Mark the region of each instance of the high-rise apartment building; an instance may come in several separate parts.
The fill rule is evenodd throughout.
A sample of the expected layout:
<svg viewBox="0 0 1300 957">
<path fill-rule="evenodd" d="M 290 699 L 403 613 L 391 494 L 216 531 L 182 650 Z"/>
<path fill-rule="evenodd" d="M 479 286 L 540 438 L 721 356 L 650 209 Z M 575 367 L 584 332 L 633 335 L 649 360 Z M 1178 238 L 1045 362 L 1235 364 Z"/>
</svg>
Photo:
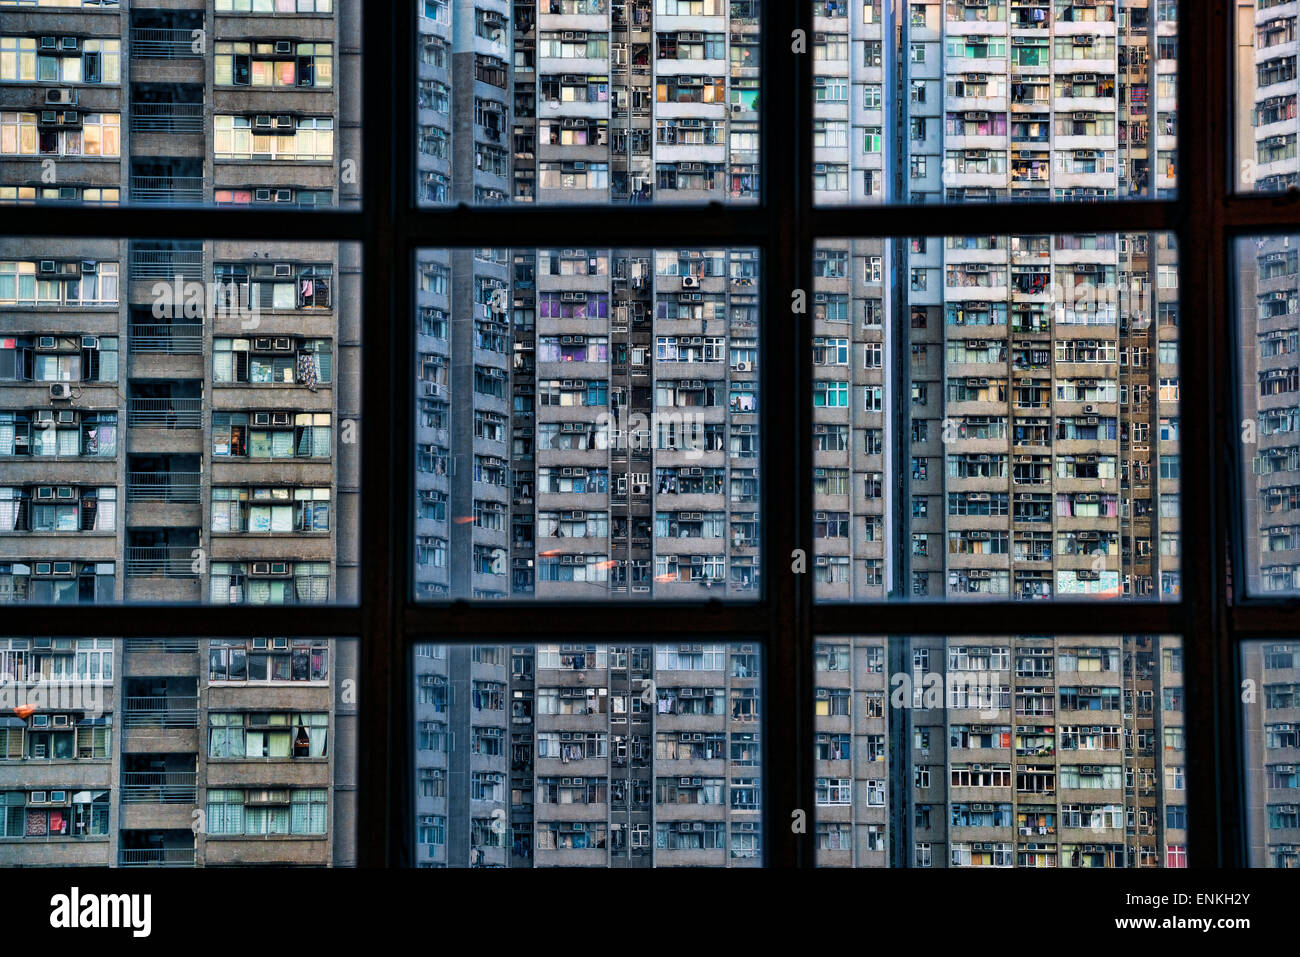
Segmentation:
<svg viewBox="0 0 1300 957">
<path fill-rule="evenodd" d="M 1168 235 L 990 235 L 972 238 L 821 242 L 815 256 L 815 559 L 821 598 L 1175 596 L 1179 591 L 1177 260 Z M 702 585 L 736 598 L 757 584 L 756 257 L 744 250 L 427 250 L 418 261 L 417 596 L 608 598 L 619 594 L 700 597 Z M 818 1 L 809 52 L 815 59 L 813 185 L 817 202 L 974 202 L 1167 196 L 1174 187 L 1176 8 L 1170 3 L 915 3 L 882 12 L 880 3 Z M 755 4 L 661 1 L 425 4 L 420 19 L 419 158 L 421 197 L 426 202 L 556 202 L 561 204 L 745 198 L 757 182 L 744 167 L 755 138 Z M 934 778 L 922 786 L 904 757 L 914 746 L 912 713 L 828 710 L 817 722 L 826 739 L 818 844 L 853 851 L 833 863 L 959 862 L 974 841 L 1002 862 L 1131 865 L 1184 861 L 1181 810 L 1165 822 L 1150 641 L 1022 640 L 1048 663 L 1041 674 L 1001 668 L 1005 694 L 986 723 L 1009 728 L 980 747 L 1008 778 L 987 802 L 950 783 L 942 740 L 964 725 L 941 706 L 917 740 L 934 735 Z M 657 840 L 666 805 L 686 798 L 652 799 L 635 776 L 658 780 L 661 762 L 678 759 L 637 749 L 634 709 L 626 727 L 632 790 L 623 792 L 621 766 L 599 749 L 583 776 L 561 775 L 555 799 L 547 719 L 535 701 L 558 692 L 562 707 L 592 708 L 560 744 L 578 754 L 588 728 L 622 730 L 599 699 L 620 697 L 622 673 L 586 660 L 600 653 L 629 662 L 627 681 L 666 684 L 649 665 L 655 649 L 449 649 L 416 656 L 418 861 L 422 864 L 675 863 Z M 1014 736 L 1056 739 L 1057 688 L 1050 679 L 1025 691 L 1039 712 L 1014 711 L 1021 677 L 1049 679 L 1079 656 L 1104 659 L 1105 693 L 1092 685 L 1062 685 L 1061 712 L 1096 710 L 1103 703 L 1118 748 L 1058 797 L 1047 752 L 1014 752 Z M 718 783 L 716 799 L 748 801 L 745 764 L 719 771 L 710 748 L 668 768 L 682 781 Z M 1074 822 L 1106 817 L 1105 840 L 1034 840 L 1008 822 L 1019 813 Z M 990 819 L 964 841 L 948 841 L 950 806 Z M 580 803 L 582 828 L 554 830 L 547 803 Z M 559 653 L 584 684 L 544 674 L 537 657 Z M 700 410 L 703 443 L 682 445 L 681 411 Z M 849 707 L 857 686 L 823 688 L 829 708 Z M 946 642 L 911 639 L 946 671 Z M 477 703 L 509 692 L 510 721 Z M 690 845 L 703 864 L 712 844 Z"/>
<path fill-rule="evenodd" d="M 1297 766 L 1300 762 L 1300 642 L 1256 641 L 1244 645 L 1241 655 L 1243 686 L 1243 733 L 1248 861 L 1252 867 L 1300 868 L 1300 800 L 1296 799 L 1300 781 Z"/>
<path fill-rule="evenodd" d="M 341 639 L 251 638 L 221 639 L 88 639 L 82 638 L 0 638 L 0 672 L 7 676 L 4 717 L 0 717 L 0 862 L 3 866 L 350 866 L 356 863 L 356 641 Z"/>
<path fill-rule="evenodd" d="M 425 252 L 419 261 L 416 584 L 420 596 L 607 598 L 614 596 L 743 597 L 758 588 L 758 255 L 746 249 L 617 250 L 585 249 Z"/>
<path fill-rule="evenodd" d="M 0 362 L 0 456 L 6 457 L 2 592 L 11 601 L 208 601 L 219 603 L 356 600 L 357 445 L 344 440 L 344 424 L 358 413 L 360 276 L 354 246 L 314 242 L 157 242 L 5 241 L 0 253 L 0 305 L 5 325 Z M 342 48 L 356 9 L 319 2 L 320 12 L 250 14 L 231 2 L 159 10 L 103 4 L 0 9 L 0 42 L 10 48 L 0 79 L 0 195 L 12 202 L 88 202 L 338 205 L 356 202 L 355 177 L 339 174 L 356 153 L 357 99 L 340 94 L 357 74 L 357 50 Z"/>
<path fill-rule="evenodd" d="M 757 252 L 737 249 L 576 249 L 426 250 L 418 262 L 416 596 L 600 598 L 654 594 L 682 597 L 751 592 L 758 587 Z M 425 202 L 530 202 L 588 203 L 751 199 L 757 195 L 757 7 L 710 0 L 610 3 L 605 0 L 559 0 L 547 3 L 425 3 L 419 18 L 418 158 L 420 195 Z"/>
<path fill-rule="evenodd" d="M 814 565 L 820 599 L 1174 597 L 1181 589 L 1177 260 L 1169 233 L 1055 234 L 992 223 L 987 235 L 820 242 L 814 258 Z M 343 437 L 359 409 L 360 251 L 324 242 L 170 242 L 161 217 L 158 241 L 0 241 L 0 600 L 15 602 L 179 601 L 254 604 L 355 600 L 358 446 Z M 758 251 L 736 248 L 511 248 L 421 251 L 416 270 L 416 598 L 747 598 L 760 588 Z M 824 638 L 817 649 L 817 843 L 826 864 L 1137 866 L 1186 863 L 1178 643 L 1135 638 Z M 666 645 L 422 646 L 415 659 L 416 862 L 428 865 L 750 865 L 761 861 L 758 646 L 681 643 Z M 274 639 L 150 640 L 5 638 L 4 668 L 98 694 L 3 719 L 1 853 L 18 863 L 350 863 L 350 643 Z M 34 203 L 347 207 L 357 203 L 359 3 L 325 0 L 128 3 L 0 2 L 0 201 L 35 216 Z M 1175 0 L 815 0 L 814 197 L 818 204 L 1165 198 L 1175 190 L 1177 11 Z M 418 194 L 426 204 L 747 202 L 759 196 L 759 0 L 424 0 L 416 6 Z M 1287 469 L 1294 254 L 1281 236 L 1243 259 L 1243 307 L 1259 327 L 1246 415 L 1259 423 L 1259 486 L 1246 505 L 1265 560 L 1256 585 L 1291 589 L 1287 488 L 1264 476 Z M 1254 8 L 1252 182 L 1278 189 L 1295 181 L 1294 17 Z M 1265 787 L 1251 838 L 1274 861 L 1295 860 L 1289 653 L 1271 645 L 1255 665 L 1266 694 L 1253 781 Z M 943 678 L 941 698 L 893 696 L 898 675 Z M 977 699 L 946 684 L 975 676 Z"/>
<path fill-rule="evenodd" d="M 1187 816 L 1182 649 L 1176 638 L 1019 636 L 1012 638 L 826 638 L 815 647 L 815 806 L 805 824 L 822 866 L 991 867 L 1186 867 Z M 676 643 L 667 645 L 418 646 L 414 661 L 417 866 L 748 866 L 761 861 L 760 666 L 756 646 Z"/>
<path fill-rule="evenodd" d="M 989 235 L 821 243 L 815 255 L 815 479 L 818 590 L 824 598 L 1118 595 L 1145 597 L 1178 595 L 1177 258 L 1168 235 Z M 950 3 L 915 3 L 882 19 L 878 4 L 819 3 L 815 8 L 814 197 L 824 203 L 1084 200 L 1165 195 L 1174 187 L 1176 8 L 1165 3 Z"/>
<path fill-rule="evenodd" d="M 816 833 L 818 860 L 824 866 L 969 867 L 1181 867 L 1187 864 L 1182 652 L 1179 641 L 1145 636 L 1020 636 L 1009 638 L 827 638 L 818 643 L 814 657 L 816 692 Z"/>
<path fill-rule="evenodd" d="M 1297 260 L 1300 240 L 1293 232 L 1240 237 L 1232 254 L 1236 275 L 1236 321 L 1232 324 L 1237 338 L 1242 476 L 1243 567 L 1238 571 L 1249 593 L 1275 597 L 1300 590 L 1300 525 L 1294 518 L 1300 486 L 1293 477 L 1300 465 L 1300 446 L 1295 437 L 1300 415 L 1294 395 L 1300 390 Z M 1300 755 L 1296 644 L 1268 640 L 1246 643 L 1241 651 L 1247 844 L 1251 866 L 1300 868 L 1300 804 L 1296 768 Z M 1243 0 L 1236 4 L 1236 183 L 1244 191 L 1277 192 L 1295 189 L 1300 162 L 1297 158 L 1297 15 L 1292 5 Z"/>
<path fill-rule="evenodd" d="M 756 644 L 677 643 L 662 645 L 417 646 L 414 658 L 416 865 L 421 867 L 672 866 L 756 866 L 761 863 L 760 658 Z"/>
<path fill-rule="evenodd" d="M 36 203 L 157 205 L 158 241 L 0 240 L 0 602 L 17 603 L 202 602 L 257 605 L 356 600 L 358 447 L 347 435 L 359 411 L 360 258 L 355 246 L 326 242 L 169 242 L 166 221 L 176 205 L 345 206 L 357 203 L 359 3 L 304 0 L 276 5 L 237 1 L 160 3 L 0 3 L 0 198 L 15 216 L 40 216 Z M 5 639 L 3 670 L 22 687 L 38 678 L 69 696 L 6 716 L 0 782 L 6 809 L 0 858 L 14 864 L 345 864 L 354 861 L 355 728 L 338 676 L 355 674 L 351 643 L 277 638 L 149 641 L 34 637 Z"/>
<path fill-rule="evenodd" d="M 1297 258 L 1300 242 L 1296 236 L 1279 234 L 1240 240 L 1236 248 L 1238 334 L 1241 356 L 1242 438 L 1251 467 L 1244 501 L 1247 548 L 1245 574 L 1249 589 L 1265 593 L 1300 590 L 1300 562 L 1294 551 L 1300 547 L 1300 526 L 1290 522 L 1297 486 L 1286 476 L 1296 470 L 1300 447 L 1295 438 L 1295 393 L 1300 390 L 1300 372 L 1296 359 L 1300 326 L 1297 320 Z M 1289 7 L 1251 2 L 1239 6 L 1237 79 L 1239 178 L 1244 188 L 1273 192 L 1295 188 L 1298 170 L 1296 85 L 1297 15 Z"/>
</svg>

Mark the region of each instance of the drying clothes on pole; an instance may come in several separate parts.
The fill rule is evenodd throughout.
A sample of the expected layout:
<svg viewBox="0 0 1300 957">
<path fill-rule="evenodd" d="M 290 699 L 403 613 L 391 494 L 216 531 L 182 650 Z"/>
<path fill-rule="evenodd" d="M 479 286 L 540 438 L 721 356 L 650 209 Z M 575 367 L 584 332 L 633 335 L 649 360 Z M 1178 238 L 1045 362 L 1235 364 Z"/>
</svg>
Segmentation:
<svg viewBox="0 0 1300 957">
<path fill-rule="evenodd" d="M 314 354 L 304 352 L 299 354 L 297 375 L 299 383 L 304 384 L 311 391 L 315 392 L 318 380 L 317 364 Z"/>
</svg>

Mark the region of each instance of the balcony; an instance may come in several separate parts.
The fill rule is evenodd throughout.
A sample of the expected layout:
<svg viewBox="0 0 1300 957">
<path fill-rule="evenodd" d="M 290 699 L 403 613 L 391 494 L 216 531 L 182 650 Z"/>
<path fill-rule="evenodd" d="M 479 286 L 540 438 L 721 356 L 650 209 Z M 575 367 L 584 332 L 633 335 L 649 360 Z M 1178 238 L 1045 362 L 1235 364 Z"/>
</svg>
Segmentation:
<svg viewBox="0 0 1300 957">
<path fill-rule="evenodd" d="M 169 472 L 133 471 L 127 473 L 127 502 L 194 503 L 199 502 L 201 472 Z"/>
<path fill-rule="evenodd" d="M 128 427 L 135 428 L 191 429 L 201 428 L 202 398 L 129 398 L 128 403 Z"/>
<path fill-rule="evenodd" d="M 121 801 L 125 803 L 193 804 L 197 801 L 197 771 L 122 771 Z"/>
<path fill-rule="evenodd" d="M 138 247 L 133 244 L 130 251 L 130 276 L 132 280 L 145 280 L 164 279 L 169 281 L 179 278 L 187 280 L 202 281 L 204 277 L 203 266 L 203 256 L 201 248 L 188 249 L 168 248 L 163 249 Z"/>
<path fill-rule="evenodd" d="M 128 696 L 124 698 L 123 721 L 124 728 L 194 729 L 198 727 L 198 695 L 168 695 L 164 696 Z"/>
<path fill-rule="evenodd" d="M 123 848 L 119 850 L 119 867 L 139 866 L 160 867 L 194 867 L 196 862 L 196 853 L 194 848 L 149 848 L 137 849 Z"/>
<path fill-rule="evenodd" d="M 131 106 L 131 118 L 134 130 L 141 133 L 201 133 L 203 129 L 203 117 L 204 107 L 202 103 L 164 102 L 146 102 L 132 101 Z"/>
<path fill-rule="evenodd" d="M 143 205 L 160 205 L 201 204 L 203 199 L 203 178 L 199 176 L 133 175 L 130 180 L 132 202 Z"/>
<path fill-rule="evenodd" d="M 126 554 L 126 577 L 197 579 L 199 574 L 194 568 L 195 559 L 193 554 L 197 546 L 127 546 L 125 550 Z"/>
<path fill-rule="evenodd" d="M 125 649 L 128 653 L 139 654 L 197 654 L 199 649 L 198 639 L 166 637 L 167 638 L 131 638 L 125 639 Z"/>
<path fill-rule="evenodd" d="M 155 27 L 132 27 L 130 37 L 131 59 L 168 59 L 203 58 L 202 45 L 196 53 L 194 31 L 186 29 Z"/>
<path fill-rule="evenodd" d="M 140 324 L 132 323 L 129 328 L 129 349 L 134 354 L 196 355 L 202 354 L 202 326 L 198 324 Z"/>
</svg>

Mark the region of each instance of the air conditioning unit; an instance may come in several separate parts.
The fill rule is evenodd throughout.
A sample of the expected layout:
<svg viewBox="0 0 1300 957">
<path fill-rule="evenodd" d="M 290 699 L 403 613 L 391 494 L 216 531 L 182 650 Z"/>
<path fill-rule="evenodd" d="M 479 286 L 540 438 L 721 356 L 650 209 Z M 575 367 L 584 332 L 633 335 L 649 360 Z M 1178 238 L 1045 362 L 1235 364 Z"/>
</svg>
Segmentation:
<svg viewBox="0 0 1300 957">
<path fill-rule="evenodd" d="M 77 102 L 77 91 L 73 89 L 50 89 L 46 91 L 45 100 L 45 105 L 75 105 Z"/>
<path fill-rule="evenodd" d="M 688 275 L 681 277 L 681 285 L 683 289 L 698 289 L 700 285 L 698 277 Z"/>
<path fill-rule="evenodd" d="M 50 399 L 60 401 L 72 399 L 71 387 L 69 383 L 63 383 L 61 382 L 52 384 L 49 389 Z"/>
</svg>

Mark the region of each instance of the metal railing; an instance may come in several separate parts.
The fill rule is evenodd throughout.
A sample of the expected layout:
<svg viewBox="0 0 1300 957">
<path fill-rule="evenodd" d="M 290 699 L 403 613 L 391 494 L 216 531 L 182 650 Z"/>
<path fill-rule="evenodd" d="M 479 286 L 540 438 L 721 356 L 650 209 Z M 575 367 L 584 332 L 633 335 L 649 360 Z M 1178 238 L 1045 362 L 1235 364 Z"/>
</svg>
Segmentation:
<svg viewBox="0 0 1300 957">
<path fill-rule="evenodd" d="M 132 279 L 164 279 L 173 282 L 176 278 L 203 281 L 203 255 L 201 250 L 166 249 L 168 250 L 138 249 L 133 248 L 130 253 L 130 275 Z"/>
<path fill-rule="evenodd" d="M 122 776 L 122 803 L 194 804 L 197 796 L 197 773 L 193 771 L 163 771 L 131 772 L 123 771 Z"/>
<path fill-rule="evenodd" d="M 198 640 L 194 638 L 126 638 L 125 643 L 125 650 L 130 653 L 153 653 L 196 654 L 198 650 Z"/>
<path fill-rule="evenodd" d="M 123 726 L 129 728 L 195 729 L 198 725 L 198 695 L 176 696 L 126 696 L 123 712 Z"/>
<path fill-rule="evenodd" d="M 166 59 L 185 58 L 199 58 L 203 56 L 201 43 L 198 53 L 195 49 L 195 31 L 189 29 L 141 27 L 133 27 L 131 31 L 131 59 L 152 58 Z"/>
<path fill-rule="evenodd" d="M 201 472 L 141 472 L 131 471 L 127 477 L 127 501 L 132 502 L 199 503 L 200 479 Z"/>
<path fill-rule="evenodd" d="M 141 354 L 197 355 L 202 353 L 202 326 L 198 324 L 132 324 L 129 328 L 129 347 L 131 352 Z"/>
<path fill-rule="evenodd" d="M 198 429 L 201 425 L 202 403 L 201 398 L 129 398 L 128 403 L 128 428 Z"/>
<path fill-rule="evenodd" d="M 131 200 L 139 204 L 171 205 L 169 204 L 201 203 L 203 198 L 203 178 L 196 176 L 146 176 L 132 175 L 131 180 Z"/>
<path fill-rule="evenodd" d="M 128 546 L 126 550 L 126 576 L 131 577 L 197 579 L 200 574 L 194 570 L 195 562 L 194 555 L 195 547 L 147 546 Z"/>
<path fill-rule="evenodd" d="M 129 849 L 119 849 L 119 866 L 151 866 L 194 867 L 196 862 L 196 853 L 194 848 L 163 848 Z"/>
<path fill-rule="evenodd" d="M 155 102 L 144 102 L 132 101 L 131 106 L 131 118 L 134 130 L 138 132 L 169 133 L 199 133 L 203 131 L 203 103 Z"/>
</svg>

